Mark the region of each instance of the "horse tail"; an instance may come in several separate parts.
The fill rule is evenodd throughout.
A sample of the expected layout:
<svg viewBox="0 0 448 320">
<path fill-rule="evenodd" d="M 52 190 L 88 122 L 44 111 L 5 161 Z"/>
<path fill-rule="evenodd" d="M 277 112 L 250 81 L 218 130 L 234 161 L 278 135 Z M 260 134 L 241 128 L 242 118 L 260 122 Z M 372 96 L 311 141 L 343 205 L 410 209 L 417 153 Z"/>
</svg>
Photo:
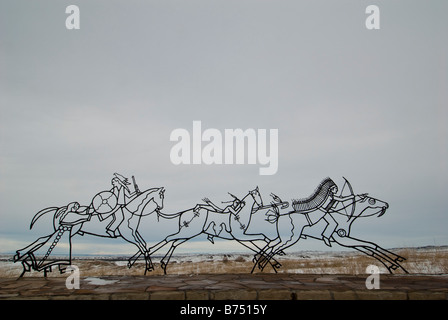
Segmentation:
<svg viewBox="0 0 448 320">
<path fill-rule="evenodd" d="M 177 218 L 183 214 L 183 213 L 188 211 L 192 209 L 190 209 L 175 213 L 162 213 L 161 211 L 157 211 L 158 218 L 159 217 L 161 217 L 165 219 L 172 219 Z"/>
<path fill-rule="evenodd" d="M 57 207 L 50 207 L 48 208 L 42 209 L 42 210 L 35 214 L 35 215 L 32 219 L 31 223 L 30 224 L 30 230 L 31 230 L 36 221 L 41 217 L 46 214 L 50 212 L 55 211 L 55 216 L 58 211 L 59 208 Z"/>
</svg>

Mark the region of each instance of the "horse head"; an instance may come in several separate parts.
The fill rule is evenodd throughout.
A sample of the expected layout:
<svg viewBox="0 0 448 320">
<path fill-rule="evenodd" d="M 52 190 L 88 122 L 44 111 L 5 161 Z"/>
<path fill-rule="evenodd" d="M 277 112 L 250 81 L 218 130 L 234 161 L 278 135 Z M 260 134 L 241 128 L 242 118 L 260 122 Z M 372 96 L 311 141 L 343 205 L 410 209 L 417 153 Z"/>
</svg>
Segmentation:
<svg viewBox="0 0 448 320">
<path fill-rule="evenodd" d="M 337 210 L 338 215 L 332 215 L 337 221 L 339 225 L 337 230 L 337 234 L 342 237 L 349 236 L 352 224 L 356 219 L 374 216 L 382 216 L 389 207 L 388 203 L 372 197 L 365 194 L 361 194 L 357 195 L 354 195 L 354 199 L 353 202 L 342 209 Z M 349 211 L 352 210 L 352 213 Z"/>
<path fill-rule="evenodd" d="M 364 195 L 356 195 L 355 198 L 357 209 L 359 213 L 357 216 L 362 216 L 364 217 L 377 215 L 377 217 L 381 217 L 386 211 L 389 207 L 388 203 L 378 199 L 371 197 L 366 194 Z"/>
<path fill-rule="evenodd" d="M 249 193 L 252 197 L 254 201 L 254 206 L 255 204 L 259 207 L 262 207 L 263 205 L 263 203 L 261 195 L 259 191 L 258 185 L 254 190 L 249 191 Z"/>
<path fill-rule="evenodd" d="M 163 206 L 165 189 L 166 188 L 162 187 L 157 189 L 155 193 L 153 199 L 153 200 L 156 204 L 157 205 L 157 209 L 155 210 L 159 210 L 163 209 Z"/>
</svg>

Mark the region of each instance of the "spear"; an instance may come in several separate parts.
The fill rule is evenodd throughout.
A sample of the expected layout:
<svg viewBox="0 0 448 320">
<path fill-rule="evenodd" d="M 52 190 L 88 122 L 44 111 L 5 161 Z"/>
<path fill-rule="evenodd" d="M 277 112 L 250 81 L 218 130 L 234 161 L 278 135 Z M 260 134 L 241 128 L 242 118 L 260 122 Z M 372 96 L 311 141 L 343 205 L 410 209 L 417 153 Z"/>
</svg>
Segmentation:
<svg viewBox="0 0 448 320">
<path fill-rule="evenodd" d="M 137 184 L 134 176 L 132 176 L 132 179 L 135 191 L 138 193 L 136 194 L 140 194 L 140 191 Z"/>
</svg>

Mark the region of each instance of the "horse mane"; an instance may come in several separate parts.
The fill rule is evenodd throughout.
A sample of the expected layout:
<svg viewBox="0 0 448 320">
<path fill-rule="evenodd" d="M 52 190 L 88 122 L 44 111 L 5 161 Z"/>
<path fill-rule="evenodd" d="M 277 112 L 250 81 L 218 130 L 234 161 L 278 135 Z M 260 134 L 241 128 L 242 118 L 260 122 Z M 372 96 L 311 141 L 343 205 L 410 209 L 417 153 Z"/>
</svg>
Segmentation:
<svg viewBox="0 0 448 320">
<path fill-rule="evenodd" d="M 295 211 L 307 211 L 315 209 L 325 202 L 329 195 L 329 191 L 331 187 L 336 185 L 334 181 L 328 177 L 322 180 L 315 190 L 309 197 L 298 199 L 294 199 L 292 202 L 292 206 Z"/>
<path fill-rule="evenodd" d="M 136 197 L 129 202 L 128 205 L 131 204 L 135 206 L 135 207 L 131 212 L 135 213 L 136 212 L 140 211 L 141 212 L 144 208 L 154 197 L 154 193 L 162 188 L 151 188 L 141 193 Z M 135 199 L 135 203 L 132 203 Z M 133 207 L 128 207 L 131 208 Z"/>
</svg>

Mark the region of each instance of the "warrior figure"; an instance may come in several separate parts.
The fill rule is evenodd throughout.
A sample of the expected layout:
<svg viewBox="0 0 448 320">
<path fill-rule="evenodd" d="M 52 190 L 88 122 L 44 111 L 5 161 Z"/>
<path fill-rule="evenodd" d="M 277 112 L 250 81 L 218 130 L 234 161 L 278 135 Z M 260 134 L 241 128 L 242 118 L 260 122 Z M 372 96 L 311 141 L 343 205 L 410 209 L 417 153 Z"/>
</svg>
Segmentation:
<svg viewBox="0 0 448 320">
<path fill-rule="evenodd" d="M 344 202 L 348 200 L 353 200 L 355 196 L 351 195 L 347 196 L 337 196 L 338 188 L 335 182 L 329 178 L 325 178 L 319 185 L 314 193 L 310 197 L 303 199 L 293 201 L 292 205 L 296 212 L 303 213 L 306 217 L 310 225 L 314 225 L 322 219 L 328 224 L 322 234 L 322 239 L 326 245 L 331 247 L 331 238 L 338 226 L 338 224 L 332 215 L 336 210 L 337 206 L 341 203 L 344 207 Z"/>
<path fill-rule="evenodd" d="M 103 220 L 104 219 L 112 215 L 112 221 L 106 226 L 106 232 L 112 237 L 116 237 L 120 235 L 116 231 L 124 219 L 124 215 L 123 210 L 127 203 L 131 200 L 138 195 L 137 190 L 131 193 L 128 185 L 130 185 L 127 178 L 115 172 L 111 182 L 113 187 L 110 191 L 116 196 L 117 200 L 117 204 L 113 211 L 106 214 L 106 216 L 102 216 Z"/>
<path fill-rule="evenodd" d="M 215 204 L 207 198 L 204 198 L 203 201 L 207 203 L 207 205 L 199 204 L 194 208 L 195 212 L 197 212 L 201 209 L 206 209 L 210 211 L 215 213 L 228 215 L 228 214 L 233 215 L 235 220 L 239 221 L 239 213 L 245 205 L 245 202 L 241 200 L 232 194 L 228 193 L 233 197 L 233 200 L 222 203 L 232 203 L 223 208 L 221 208 Z M 229 233 L 231 232 L 230 219 L 224 218 L 221 223 L 218 222 L 219 226 L 218 230 L 216 229 L 217 225 L 216 221 L 211 223 L 206 229 L 211 230 L 214 235 L 211 234 L 208 235 L 208 240 L 212 243 L 214 243 L 214 236 L 219 236 L 224 229 Z"/>
</svg>

